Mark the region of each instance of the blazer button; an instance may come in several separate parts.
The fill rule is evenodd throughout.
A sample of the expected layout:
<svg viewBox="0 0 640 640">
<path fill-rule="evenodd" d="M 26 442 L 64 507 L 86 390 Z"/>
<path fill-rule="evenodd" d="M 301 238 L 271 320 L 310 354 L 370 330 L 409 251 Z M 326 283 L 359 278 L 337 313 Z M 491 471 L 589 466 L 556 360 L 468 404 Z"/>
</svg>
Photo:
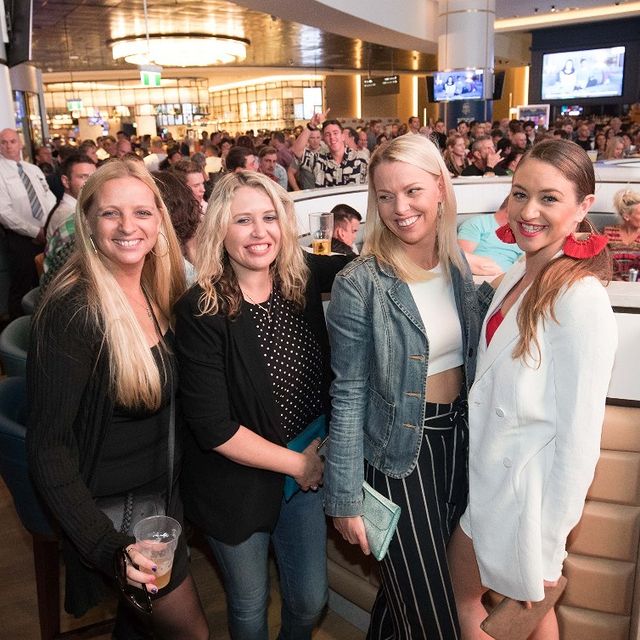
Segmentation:
<svg viewBox="0 0 640 640">
<path fill-rule="evenodd" d="M 498 417 L 504 417 L 505 413 L 503 409 L 498 407 L 495 412 Z"/>
<path fill-rule="evenodd" d="M 504 467 L 509 468 L 512 466 L 512 462 L 510 458 L 506 457 L 504 458 L 503 459 L 503 463 Z"/>
</svg>

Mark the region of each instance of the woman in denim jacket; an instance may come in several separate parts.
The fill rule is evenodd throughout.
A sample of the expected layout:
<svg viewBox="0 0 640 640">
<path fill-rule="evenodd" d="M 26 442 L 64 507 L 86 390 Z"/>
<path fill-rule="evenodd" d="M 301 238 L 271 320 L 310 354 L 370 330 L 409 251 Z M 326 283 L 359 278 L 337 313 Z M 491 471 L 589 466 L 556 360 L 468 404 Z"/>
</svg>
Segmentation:
<svg viewBox="0 0 640 640">
<path fill-rule="evenodd" d="M 474 378 L 480 323 L 479 301 L 468 267 L 456 244 L 456 202 L 448 172 L 436 147 L 422 136 L 401 136 L 375 152 L 370 163 L 366 240 L 363 255 L 343 270 L 334 283 L 328 317 L 333 372 L 331 438 L 325 471 L 326 489 L 325 509 L 344 538 L 369 553 L 363 520 L 363 479 L 402 508 L 398 529 L 381 564 L 382 585 L 372 611 L 369 638 L 459 638 L 459 628 L 446 557 L 447 541 L 467 503 L 467 424 L 466 393 Z"/>
</svg>

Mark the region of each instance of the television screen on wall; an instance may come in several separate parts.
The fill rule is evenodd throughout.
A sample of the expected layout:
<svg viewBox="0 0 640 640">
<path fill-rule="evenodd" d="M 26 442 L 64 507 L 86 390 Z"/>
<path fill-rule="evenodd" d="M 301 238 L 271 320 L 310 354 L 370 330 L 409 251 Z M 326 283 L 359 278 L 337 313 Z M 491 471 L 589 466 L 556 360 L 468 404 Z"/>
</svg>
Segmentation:
<svg viewBox="0 0 640 640">
<path fill-rule="evenodd" d="M 484 98 L 484 78 L 482 69 L 473 69 L 469 70 L 459 71 L 435 72 L 434 76 L 434 101 L 473 100 L 480 100 Z"/>
<path fill-rule="evenodd" d="M 623 85 L 625 46 L 613 47 L 544 54 L 542 65 L 542 84 L 541 95 L 543 100 L 561 100 L 585 98 L 622 97 Z"/>
</svg>

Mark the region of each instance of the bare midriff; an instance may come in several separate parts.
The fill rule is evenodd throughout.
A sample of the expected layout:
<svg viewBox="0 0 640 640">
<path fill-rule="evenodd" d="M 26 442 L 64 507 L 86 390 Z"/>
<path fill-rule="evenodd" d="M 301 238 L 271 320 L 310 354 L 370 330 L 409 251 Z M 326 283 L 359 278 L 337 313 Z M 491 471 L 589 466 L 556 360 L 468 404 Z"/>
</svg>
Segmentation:
<svg viewBox="0 0 640 640">
<path fill-rule="evenodd" d="M 462 386 L 464 377 L 462 365 L 427 377 L 427 402 L 444 404 L 453 402 L 459 396 Z"/>
</svg>

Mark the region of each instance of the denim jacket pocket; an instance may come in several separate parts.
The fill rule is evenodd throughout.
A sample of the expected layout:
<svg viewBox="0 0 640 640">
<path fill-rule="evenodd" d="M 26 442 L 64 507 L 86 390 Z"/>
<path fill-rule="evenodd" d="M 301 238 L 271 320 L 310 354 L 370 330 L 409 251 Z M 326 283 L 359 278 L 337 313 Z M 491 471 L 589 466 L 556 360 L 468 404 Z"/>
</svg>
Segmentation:
<svg viewBox="0 0 640 640">
<path fill-rule="evenodd" d="M 387 402 L 377 391 L 369 387 L 368 394 L 368 416 L 367 423 L 364 428 L 365 444 L 365 457 L 375 464 L 381 457 L 390 437 L 395 415 L 395 404 Z M 369 449 L 369 455 L 367 455 L 367 449 Z"/>
</svg>

